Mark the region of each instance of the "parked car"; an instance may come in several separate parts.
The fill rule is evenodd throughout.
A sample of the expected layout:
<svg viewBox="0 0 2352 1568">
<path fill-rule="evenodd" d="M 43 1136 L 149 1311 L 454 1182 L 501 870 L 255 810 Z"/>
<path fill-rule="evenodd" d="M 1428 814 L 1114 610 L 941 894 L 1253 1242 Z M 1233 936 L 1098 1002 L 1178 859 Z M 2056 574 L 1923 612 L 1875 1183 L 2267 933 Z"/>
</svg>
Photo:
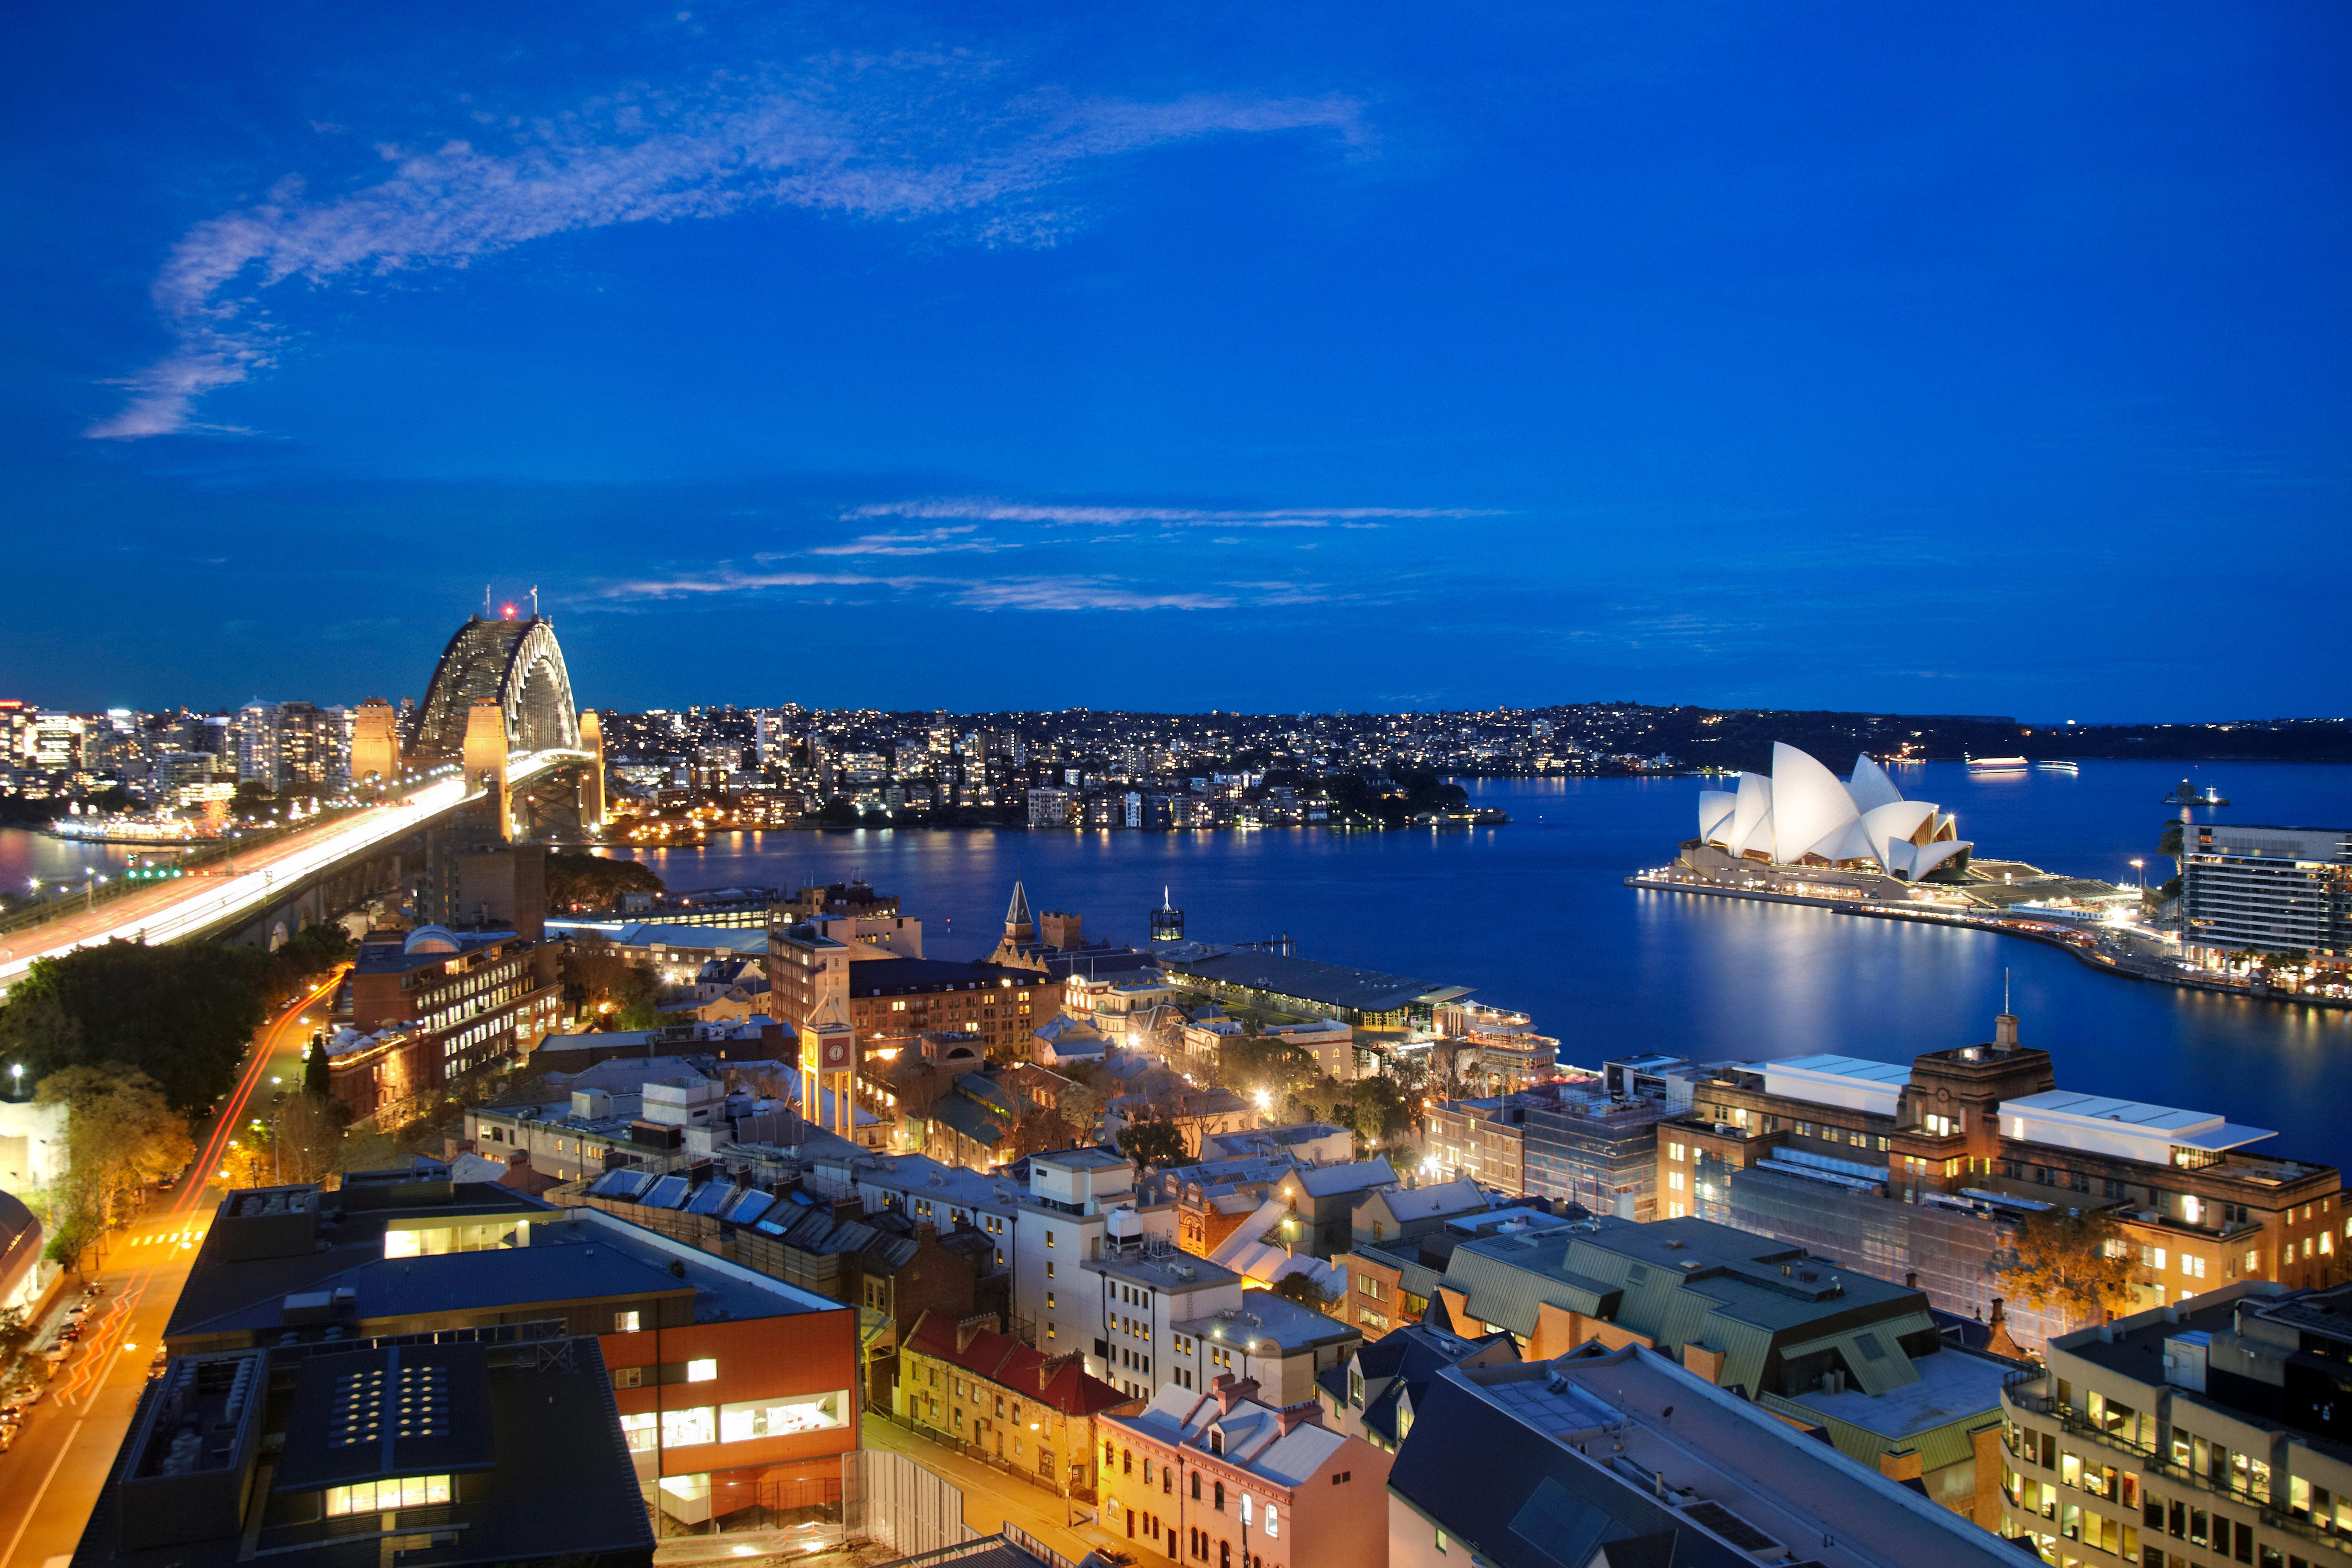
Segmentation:
<svg viewBox="0 0 2352 1568">
<path fill-rule="evenodd" d="M 16 1423 L 0 1422 L 0 1453 L 4 1453 L 11 1447 L 19 1431 L 19 1426 Z"/>
<path fill-rule="evenodd" d="M 168 1350 L 160 1347 L 152 1359 L 147 1371 L 147 1377 L 151 1380 L 162 1377 L 167 1368 L 170 1357 Z"/>
</svg>

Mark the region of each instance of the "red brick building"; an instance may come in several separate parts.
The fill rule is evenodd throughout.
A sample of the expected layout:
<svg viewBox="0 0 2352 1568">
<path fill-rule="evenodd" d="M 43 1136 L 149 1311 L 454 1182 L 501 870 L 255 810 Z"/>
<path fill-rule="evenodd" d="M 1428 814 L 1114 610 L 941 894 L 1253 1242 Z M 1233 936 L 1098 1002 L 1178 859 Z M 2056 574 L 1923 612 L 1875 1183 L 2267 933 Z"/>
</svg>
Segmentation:
<svg viewBox="0 0 2352 1568">
<path fill-rule="evenodd" d="M 341 1026 L 326 1038 L 331 1092 L 358 1118 L 404 1105 L 466 1075 L 502 1068 L 519 1058 L 562 1020 L 562 998 L 555 944 L 531 942 L 510 931 L 459 931 L 429 924 L 404 933 L 373 933 L 365 940 L 336 1000 L 332 1018 Z"/>
</svg>

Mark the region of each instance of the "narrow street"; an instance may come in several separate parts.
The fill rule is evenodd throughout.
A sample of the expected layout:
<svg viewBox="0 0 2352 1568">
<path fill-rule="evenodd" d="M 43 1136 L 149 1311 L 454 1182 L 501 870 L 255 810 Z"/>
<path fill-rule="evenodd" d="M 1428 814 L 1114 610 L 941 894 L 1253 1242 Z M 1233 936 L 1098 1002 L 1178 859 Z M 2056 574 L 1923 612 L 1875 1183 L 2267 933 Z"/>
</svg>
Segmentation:
<svg viewBox="0 0 2352 1568">
<path fill-rule="evenodd" d="M 256 1113 L 266 1117 L 275 1089 L 297 1083 L 310 1029 L 301 1020 L 323 1005 L 335 980 L 331 975 L 265 1026 L 219 1116 L 197 1133 L 198 1154 L 179 1187 L 152 1200 L 147 1215 L 109 1237 L 94 1277 L 105 1289 L 92 1302 L 83 1339 L 57 1371 L 10 1451 L 0 1457 L 0 1568 L 60 1568 L 72 1552 L 134 1414 L 149 1365 L 212 1216 L 220 1192 L 210 1185 L 229 1141 Z M 58 1310 L 83 1298 L 70 1277 L 58 1302 Z"/>
<path fill-rule="evenodd" d="M 1075 1519 L 1095 1520 L 1099 1511 L 1096 1505 L 1071 1501 L 967 1457 L 956 1449 L 916 1435 L 898 1425 L 869 1416 L 863 1425 L 862 1442 L 865 1447 L 899 1453 L 937 1473 L 964 1491 L 965 1523 L 982 1533 L 995 1533 L 1006 1520 L 1076 1562 L 1097 1547 L 1127 1553 L 1146 1568 L 1161 1559 L 1148 1540 L 1131 1541 L 1094 1522 L 1073 1524 Z"/>
</svg>

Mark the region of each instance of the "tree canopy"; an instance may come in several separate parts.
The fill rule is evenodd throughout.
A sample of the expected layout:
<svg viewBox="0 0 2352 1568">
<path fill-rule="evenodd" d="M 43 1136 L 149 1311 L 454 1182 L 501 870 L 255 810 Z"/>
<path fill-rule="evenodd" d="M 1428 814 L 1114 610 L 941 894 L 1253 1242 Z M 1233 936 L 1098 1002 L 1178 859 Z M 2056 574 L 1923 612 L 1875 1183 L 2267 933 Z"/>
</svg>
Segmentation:
<svg viewBox="0 0 2352 1568">
<path fill-rule="evenodd" d="M 639 861 L 586 853 L 550 852 L 546 861 L 546 896 L 551 908 L 565 910 L 603 910 L 616 907 L 623 894 L 634 892 L 660 893 L 666 887 L 661 878 Z"/>
<path fill-rule="evenodd" d="M 2095 1319 L 2129 1308 L 2134 1277 L 2129 1245 L 2120 1230 L 2102 1210 L 2072 1212 L 2056 1208 L 2030 1214 L 2021 1221 L 2011 1241 L 2010 1261 L 1996 1269 L 2016 1298 L 2035 1308 L 2061 1310 L 2073 1316 Z"/>
<path fill-rule="evenodd" d="M 137 1195 L 147 1186 L 178 1173 L 194 1158 L 195 1149 L 184 1119 L 172 1110 L 155 1082 L 143 1074 L 110 1064 L 105 1067 L 70 1066 L 44 1076 L 36 1089 L 37 1101 L 65 1106 L 68 1113 L 66 1173 L 51 1187 L 51 1259 L 71 1266 L 89 1244 L 135 1212 Z"/>
<path fill-rule="evenodd" d="M 0 1012 L 0 1048 L 38 1079 L 71 1068 L 121 1065 L 152 1079 L 172 1108 L 188 1115 L 205 1110 L 229 1089 L 251 1037 L 268 1016 L 264 997 L 269 959 L 257 950 L 215 946 L 155 946 L 120 941 L 34 962 Z"/>
<path fill-rule="evenodd" d="M 1192 1162 L 1182 1131 L 1172 1121 L 1145 1121 L 1129 1123 L 1118 1132 L 1118 1142 L 1121 1152 L 1139 1164 L 1162 1167 Z"/>
</svg>

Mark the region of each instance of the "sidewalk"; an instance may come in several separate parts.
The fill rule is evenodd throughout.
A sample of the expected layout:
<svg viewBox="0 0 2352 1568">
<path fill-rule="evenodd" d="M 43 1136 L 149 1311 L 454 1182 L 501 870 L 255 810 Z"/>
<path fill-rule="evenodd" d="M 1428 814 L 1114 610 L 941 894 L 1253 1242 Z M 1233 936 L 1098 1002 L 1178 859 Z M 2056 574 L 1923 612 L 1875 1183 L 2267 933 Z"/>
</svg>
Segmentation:
<svg viewBox="0 0 2352 1568">
<path fill-rule="evenodd" d="M 982 1534 L 993 1534 L 1008 1521 L 1076 1563 L 1097 1547 L 1128 1554 L 1147 1564 L 1159 1555 L 1149 1542 L 1131 1542 L 1094 1523 L 1072 1525 L 1073 1518 L 1097 1516 L 1097 1506 L 1066 1499 L 1007 1476 L 950 1447 L 915 1435 L 891 1422 L 869 1419 L 861 1425 L 864 1447 L 901 1454 L 928 1468 L 964 1491 L 966 1524 Z"/>
</svg>

